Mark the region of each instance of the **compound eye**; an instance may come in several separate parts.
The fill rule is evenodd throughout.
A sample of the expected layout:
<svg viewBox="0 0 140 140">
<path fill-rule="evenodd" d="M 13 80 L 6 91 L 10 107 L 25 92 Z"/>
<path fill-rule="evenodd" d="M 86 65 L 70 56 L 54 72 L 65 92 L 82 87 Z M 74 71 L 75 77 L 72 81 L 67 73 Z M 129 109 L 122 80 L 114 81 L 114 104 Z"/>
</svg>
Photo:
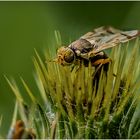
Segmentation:
<svg viewBox="0 0 140 140">
<path fill-rule="evenodd" d="M 67 51 L 65 55 L 64 56 L 64 60 L 68 63 L 72 63 L 74 61 L 75 55 L 74 57 L 74 52 L 72 51 Z"/>
</svg>

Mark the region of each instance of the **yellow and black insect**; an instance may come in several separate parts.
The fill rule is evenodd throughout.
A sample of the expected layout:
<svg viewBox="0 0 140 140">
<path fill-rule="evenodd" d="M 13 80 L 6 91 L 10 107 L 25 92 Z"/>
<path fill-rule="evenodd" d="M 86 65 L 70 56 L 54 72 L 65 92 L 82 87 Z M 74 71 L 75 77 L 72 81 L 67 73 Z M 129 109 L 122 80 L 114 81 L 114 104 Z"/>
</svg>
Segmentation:
<svg viewBox="0 0 140 140">
<path fill-rule="evenodd" d="M 62 47 L 58 49 L 57 53 L 57 57 L 54 61 L 64 66 L 66 65 L 77 64 L 82 61 L 84 61 L 84 65 L 88 65 L 89 62 L 91 62 L 92 66 L 96 66 L 108 63 L 110 62 L 110 60 L 104 52 L 104 50 L 117 46 L 118 44 L 127 42 L 130 40 L 135 38 L 140 35 L 140 31 L 138 30 L 126 31 L 122 31 L 109 26 L 110 27 L 106 27 L 102 26 L 104 27 L 97 28 L 92 31 L 87 33 L 81 37 L 77 40 L 73 42 L 67 47 Z"/>
</svg>

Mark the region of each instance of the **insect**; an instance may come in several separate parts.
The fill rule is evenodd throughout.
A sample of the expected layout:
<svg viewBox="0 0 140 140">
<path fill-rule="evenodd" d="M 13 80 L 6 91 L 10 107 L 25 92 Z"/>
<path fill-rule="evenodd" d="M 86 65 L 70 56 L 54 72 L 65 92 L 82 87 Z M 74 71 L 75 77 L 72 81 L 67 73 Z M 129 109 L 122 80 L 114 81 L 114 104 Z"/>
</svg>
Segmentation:
<svg viewBox="0 0 140 140">
<path fill-rule="evenodd" d="M 77 40 L 73 42 L 67 47 L 63 46 L 58 49 L 57 53 L 57 57 L 54 61 L 64 66 L 74 64 L 78 64 L 82 61 L 84 61 L 85 66 L 88 65 L 89 62 L 91 62 L 92 66 L 97 66 L 101 64 L 101 65 L 109 63 L 112 60 L 105 54 L 104 50 L 117 46 L 118 44 L 127 42 L 130 40 L 135 38 L 140 35 L 140 31 L 138 30 L 126 31 L 122 31 L 114 28 L 110 26 L 106 27 L 105 26 L 94 29 L 93 31 L 89 32 L 82 36 Z"/>
</svg>

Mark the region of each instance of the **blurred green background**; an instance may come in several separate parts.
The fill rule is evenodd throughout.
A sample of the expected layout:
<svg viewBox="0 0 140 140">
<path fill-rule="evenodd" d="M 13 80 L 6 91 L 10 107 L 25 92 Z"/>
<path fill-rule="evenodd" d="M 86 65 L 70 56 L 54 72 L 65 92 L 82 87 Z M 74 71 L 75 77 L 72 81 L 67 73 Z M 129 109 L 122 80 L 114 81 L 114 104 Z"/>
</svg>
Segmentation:
<svg viewBox="0 0 140 140">
<path fill-rule="evenodd" d="M 62 40 L 64 44 L 68 44 L 69 40 L 73 40 L 76 39 L 83 34 L 97 27 L 104 25 L 111 25 L 117 28 L 129 30 L 130 29 L 140 29 L 140 2 L 0 2 L 0 113 L 3 117 L 2 125 L 0 129 L 0 135 L 5 135 L 10 124 L 12 114 L 15 100 L 14 96 L 5 79 L 3 75 L 11 76 L 15 78 L 19 86 L 21 85 L 19 78 L 21 75 L 29 85 L 34 93 L 37 94 L 38 92 L 34 79 L 33 74 L 33 70 L 32 57 L 34 54 L 34 48 L 36 48 L 41 55 L 46 47 L 54 47 L 55 42 L 54 35 L 54 30 L 59 30 L 62 36 Z M 23 97 L 25 93 L 23 90 Z"/>
</svg>

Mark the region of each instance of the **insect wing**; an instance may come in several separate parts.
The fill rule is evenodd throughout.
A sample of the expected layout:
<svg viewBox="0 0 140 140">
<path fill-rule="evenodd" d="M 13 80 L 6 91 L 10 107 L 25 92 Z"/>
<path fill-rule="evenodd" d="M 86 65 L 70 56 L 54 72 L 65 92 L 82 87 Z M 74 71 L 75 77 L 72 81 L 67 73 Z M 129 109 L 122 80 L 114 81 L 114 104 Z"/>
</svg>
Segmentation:
<svg viewBox="0 0 140 140">
<path fill-rule="evenodd" d="M 114 38 L 114 34 L 116 37 L 116 34 L 120 33 L 121 31 L 110 26 L 104 27 L 106 26 L 103 26 L 95 29 L 91 32 L 89 32 L 82 36 L 81 38 L 86 40 L 90 42 L 92 46 L 93 45 L 96 44 L 100 45 L 100 44 L 105 42 L 109 39 L 110 39 Z"/>
<path fill-rule="evenodd" d="M 140 31 L 136 30 L 132 30 L 134 31 L 126 31 L 118 33 L 113 34 L 108 36 L 106 36 L 100 40 L 100 42 L 98 44 L 98 48 L 96 48 L 94 49 L 94 53 L 96 53 L 102 51 L 106 49 L 111 48 L 118 45 L 118 44 L 128 42 L 128 41 L 133 39 L 139 36 L 140 35 Z"/>
<path fill-rule="evenodd" d="M 96 53 L 100 52 L 101 51 L 106 49 L 111 48 L 121 43 L 124 43 L 129 41 L 130 40 L 135 38 L 140 35 L 140 31 L 136 30 L 128 31 L 122 31 L 114 28 L 110 26 L 106 27 L 105 26 L 95 29 L 91 32 L 89 32 L 82 36 L 81 38 L 86 40 L 90 42 L 93 47 L 93 52 Z"/>
</svg>

